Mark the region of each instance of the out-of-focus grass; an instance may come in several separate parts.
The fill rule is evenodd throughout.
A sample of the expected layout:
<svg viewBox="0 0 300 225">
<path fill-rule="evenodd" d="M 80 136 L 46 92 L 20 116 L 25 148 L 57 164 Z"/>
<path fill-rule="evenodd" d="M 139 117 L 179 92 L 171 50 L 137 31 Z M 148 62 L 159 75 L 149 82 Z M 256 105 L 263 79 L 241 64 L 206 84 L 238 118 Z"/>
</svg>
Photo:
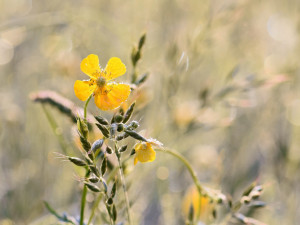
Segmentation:
<svg viewBox="0 0 300 225">
<path fill-rule="evenodd" d="M 32 91 L 49 89 L 59 93 L 82 106 L 82 102 L 76 99 L 73 90 L 74 80 L 86 78 L 79 68 L 81 59 L 92 53 L 99 54 L 102 66 L 112 56 L 120 57 L 129 70 L 122 80 L 130 82 L 130 50 L 142 32 L 147 31 L 147 40 L 142 61 L 139 66 L 139 72 L 150 72 L 150 78 L 139 92 L 144 102 L 148 102 L 139 112 L 135 119 L 140 120 L 148 135 L 157 138 L 167 146 L 182 152 L 196 169 L 200 180 L 209 186 L 221 189 L 236 198 L 246 186 L 255 180 L 265 185 L 264 199 L 269 205 L 255 217 L 268 224 L 296 224 L 299 219 L 299 149 L 300 132 L 299 71 L 299 2 L 290 0 L 286 1 L 195 1 L 171 0 L 157 1 L 37 1 L 21 0 L 17 1 L 0 1 L 0 113 L 0 218 L 3 223 L 27 224 L 48 215 L 41 201 L 46 199 L 59 210 L 78 215 L 80 197 L 78 182 L 74 179 L 72 166 L 54 158 L 53 152 L 61 152 L 59 144 L 49 125 L 41 106 L 31 102 L 28 96 Z M 184 220 L 181 214 L 181 204 L 185 191 L 191 183 L 190 178 L 178 161 L 157 152 L 157 161 L 147 164 L 138 164 L 128 176 L 132 189 L 136 191 L 129 196 L 136 201 L 133 207 L 135 218 L 143 224 L 182 224 Z M 55 132 L 62 132 L 68 144 L 72 144 L 71 122 L 57 111 L 47 107 L 61 128 Z M 97 115 L 101 112 L 90 103 L 89 110 Z"/>
</svg>

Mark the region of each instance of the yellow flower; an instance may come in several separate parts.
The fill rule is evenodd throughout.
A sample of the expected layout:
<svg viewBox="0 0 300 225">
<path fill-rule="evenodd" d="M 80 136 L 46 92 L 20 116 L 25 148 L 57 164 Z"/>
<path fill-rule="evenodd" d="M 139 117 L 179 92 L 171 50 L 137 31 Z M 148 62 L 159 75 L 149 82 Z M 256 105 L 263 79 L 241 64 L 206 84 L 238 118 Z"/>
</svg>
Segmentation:
<svg viewBox="0 0 300 225">
<path fill-rule="evenodd" d="M 113 82 L 108 82 L 122 75 L 126 72 L 126 67 L 119 58 L 115 57 L 110 58 L 107 64 L 105 69 L 101 69 L 99 65 L 99 60 L 97 55 L 91 54 L 81 61 L 81 70 L 90 77 L 90 80 L 83 81 L 77 80 L 74 85 L 75 94 L 80 100 L 85 101 L 88 99 L 91 94 L 93 94 L 95 103 L 99 109 L 104 110 L 109 110 L 114 109 L 120 106 L 129 97 L 130 91 L 130 86 L 127 84 L 121 84 Z"/>
<path fill-rule="evenodd" d="M 193 206 L 194 211 L 196 220 L 200 220 L 204 222 L 207 222 L 212 211 L 214 206 L 211 202 L 210 204 L 210 200 L 208 197 L 201 195 L 200 197 L 198 190 L 194 187 L 196 186 L 191 186 L 188 190 L 183 200 L 182 207 L 183 213 L 186 218 L 188 217 L 189 211 L 191 206 Z"/>
<path fill-rule="evenodd" d="M 150 162 L 154 161 L 156 157 L 156 152 L 153 150 L 152 145 L 162 148 L 162 144 L 158 141 L 154 139 L 149 139 L 148 142 L 142 142 L 135 145 L 134 147 L 136 154 L 135 152 L 134 165 L 135 165 L 140 161 L 141 163 Z"/>
</svg>

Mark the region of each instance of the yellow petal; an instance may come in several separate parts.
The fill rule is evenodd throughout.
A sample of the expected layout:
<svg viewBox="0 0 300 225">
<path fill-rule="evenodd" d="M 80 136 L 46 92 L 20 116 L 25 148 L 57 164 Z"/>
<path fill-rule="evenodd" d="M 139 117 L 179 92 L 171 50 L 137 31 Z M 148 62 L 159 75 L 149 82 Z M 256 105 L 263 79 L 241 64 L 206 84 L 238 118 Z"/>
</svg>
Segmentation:
<svg viewBox="0 0 300 225">
<path fill-rule="evenodd" d="M 94 81 L 83 81 L 77 80 L 74 85 L 74 91 L 77 98 L 83 101 L 86 101 L 88 98 L 94 91 L 96 87 L 96 85 L 92 82 Z"/>
<path fill-rule="evenodd" d="M 109 81 L 109 80 L 113 79 L 122 75 L 126 72 L 126 67 L 119 58 L 115 57 L 111 57 L 107 64 L 107 65 L 105 69 L 105 73 L 104 77 Z"/>
<path fill-rule="evenodd" d="M 80 67 L 81 65 L 81 70 L 86 74 L 91 77 L 96 78 L 100 75 L 100 71 L 99 60 L 98 56 L 93 54 L 91 54 L 82 60 Z"/>
<path fill-rule="evenodd" d="M 99 109 L 104 110 L 109 110 L 114 109 L 118 107 L 125 101 L 126 101 L 129 96 L 130 92 L 130 86 L 126 84 L 121 84 L 114 83 L 106 85 L 102 88 L 98 88 L 95 93 L 95 103 Z"/>
<path fill-rule="evenodd" d="M 156 153 L 153 149 L 150 143 L 140 143 L 142 144 L 138 144 L 135 148 L 136 152 L 136 156 L 138 160 L 139 161 L 143 163 L 147 162 L 151 162 L 155 160 L 156 154 Z"/>
<path fill-rule="evenodd" d="M 135 166 L 138 162 L 138 158 L 136 156 L 134 159 L 134 164 Z"/>
</svg>

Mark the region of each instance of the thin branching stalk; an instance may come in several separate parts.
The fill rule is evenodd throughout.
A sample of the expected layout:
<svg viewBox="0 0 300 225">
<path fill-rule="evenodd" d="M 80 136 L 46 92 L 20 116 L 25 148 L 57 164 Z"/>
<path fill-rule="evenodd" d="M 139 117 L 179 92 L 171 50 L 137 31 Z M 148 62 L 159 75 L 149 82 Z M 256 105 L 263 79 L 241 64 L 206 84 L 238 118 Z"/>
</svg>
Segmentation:
<svg viewBox="0 0 300 225">
<path fill-rule="evenodd" d="M 57 137 L 62 150 L 65 153 L 63 154 L 67 154 L 68 153 L 68 149 L 67 149 L 65 141 L 63 135 L 59 132 L 56 131 L 59 129 L 59 128 L 54 118 L 51 114 L 46 108 L 43 104 L 42 107 L 42 108 L 52 129 L 54 133 Z"/>
<path fill-rule="evenodd" d="M 100 202 L 103 196 L 104 195 L 98 195 L 98 196 L 92 208 L 91 214 L 88 222 L 87 225 L 90 225 L 95 214 L 95 210 L 97 209 Z M 109 184 L 113 179 L 118 171 L 119 168 L 118 167 L 114 167 L 112 171 L 110 173 L 107 179 L 107 183 Z M 132 157 L 131 156 L 127 157 L 127 158 L 123 160 L 122 165 L 123 165 Z"/>
<path fill-rule="evenodd" d="M 201 196 L 203 192 L 203 189 L 197 177 L 196 173 L 193 169 L 188 161 L 180 154 L 179 153 L 172 150 L 166 149 L 154 149 L 157 151 L 170 154 L 170 155 L 174 156 L 178 159 L 185 165 L 191 176 L 195 185 L 196 186 L 198 191 L 200 195 Z"/>
<path fill-rule="evenodd" d="M 87 186 L 84 184 L 83 188 L 81 201 L 80 216 L 80 223 L 78 224 L 83 225 L 84 223 L 84 213 L 86 201 L 87 190 Z M 86 122 L 87 111 L 87 107 L 90 100 L 92 96 L 93 95 L 90 95 L 85 104 L 84 109 L 84 121 Z M 85 178 L 87 178 L 89 174 L 88 170 L 87 172 L 86 170 Z"/>
<path fill-rule="evenodd" d="M 126 204 L 126 208 L 128 220 L 129 225 L 131 225 L 130 207 L 130 205 L 127 191 L 126 186 L 125 178 L 124 177 L 123 169 L 120 159 L 120 155 L 118 158 L 119 169 L 120 177 L 122 185 L 123 190 L 124 192 Z"/>
</svg>

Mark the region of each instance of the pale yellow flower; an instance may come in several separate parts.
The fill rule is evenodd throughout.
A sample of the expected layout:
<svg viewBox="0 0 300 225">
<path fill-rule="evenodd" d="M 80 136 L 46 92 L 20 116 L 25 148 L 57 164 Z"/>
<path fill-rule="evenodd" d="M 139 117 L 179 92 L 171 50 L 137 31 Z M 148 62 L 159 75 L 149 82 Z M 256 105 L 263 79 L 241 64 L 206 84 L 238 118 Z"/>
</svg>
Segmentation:
<svg viewBox="0 0 300 225">
<path fill-rule="evenodd" d="M 150 162 L 154 161 L 156 157 L 156 153 L 152 147 L 153 146 L 161 148 L 162 146 L 162 144 L 158 141 L 154 139 L 150 139 L 146 142 L 143 142 L 139 143 L 134 146 L 135 152 L 134 165 L 135 165 L 140 161 L 141 163 Z"/>
</svg>

